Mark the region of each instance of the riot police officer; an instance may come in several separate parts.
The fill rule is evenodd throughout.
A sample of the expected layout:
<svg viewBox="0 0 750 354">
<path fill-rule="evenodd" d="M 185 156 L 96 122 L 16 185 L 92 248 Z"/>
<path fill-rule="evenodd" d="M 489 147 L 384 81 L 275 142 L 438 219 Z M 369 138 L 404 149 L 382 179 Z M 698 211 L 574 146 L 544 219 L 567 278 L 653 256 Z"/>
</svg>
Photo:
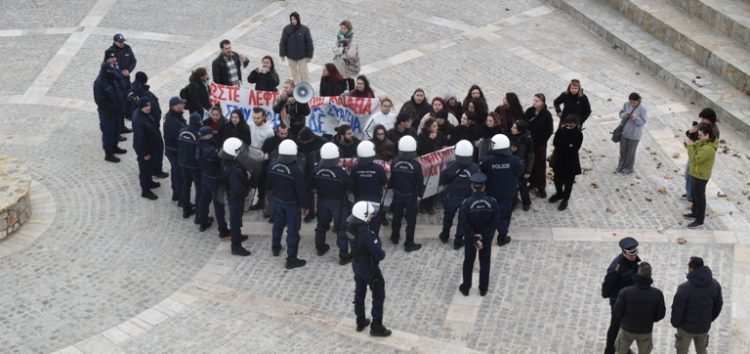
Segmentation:
<svg viewBox="0 0 750 354">
<path fill-rule="evenodd" d="M 178 138 L 178 162 L 181 168 L 181 174 L 183 178 L 180 202 L 183 209 L 183 218 L 187 218 L 195 213 L 195 207 L 198 203 L 198 199 L 200 195 L 200 180 L 201 174 L 196 159 L 196 150 L 197 152 L 199 130 L 201 126 L 201 117 L 197 112 L 190 115 L 188 126 L 180 130 Z M 195 203 L 190 203 L 191 187 L 194 183 L 195 187 Z"/>
<path fill-rule="evenodd" d="M 496 199 L 500 212 L 500 219 L 498 225 L 498 237 L 497 242 L 498 246 L 502 246 L 510 242 L 512 238 L 507 234 L 513 209 L 512 206 L 517 190 L 518 181 L 524 172 L 524 167 L 518 156 L 513 156 L 510 147 L 510 142 L 507 136 L 503 134 L 495 134 L 490 141 L 491 149 L 489 153 L 480 164 L 480 169 L 487 177 L 486 190 L 488 195 Z"/>
<path fill-rule="evenodd" d="M 352 215 L 347 218 L 347 237 L 351 245 L 352 268 L 354 273 L 355 287 L 354 307 L 357 323 L 356 331 L 360 332 L 369 325 L 371 336 L 387 337 L 392 333 L 382 324 L 383 314 L 383 305 L 385 297 L 385 284 L 382 272 L 379 267 L 379 262 L 386 258 L 379 239 L 368 224 L 372 224 L 377 216 L 379 204 L 367 201 L 360 201 L 355 203 L 352 209 Z M 365 315 L 365 299 L 368 285 L 372 292 L 372 325 Z"/>
<path fill-rule="evenodd" d="M 299 232 L 301 219 L 300 208 L 302 208 L 302 216 L 308 215 L 310 204 L 308 186 L 301 167 L 297 160 L 297 145 L 293 140 L 288 139 L 281 142 L 278 149 L 279 155 L 278 160 L 272 161 L 269 167 L 267 180 L 273 196 L 273 208 L 272 251 L 274 256 L 278 256 L 281 249 L 281 236 L 286 226 L 287 232 L 287 251 L 286 268 L 291 269 L 304 266 L 306 261 L 297 257 L 299 241 Z"/>
<path fill-rule="evenodd" d="M 625 237 L 619 241 L 619 245 L 621 252 L 611 263 L 608 268 L 602 286 L 602 297 L 609 298 L 611 313 L 610 325 L 607 332 L 605 354 L 613 354 L 615 351 L 614 343 L 620 328 L 620 319 L 614 313 L 613 308 L 618 295 L 621 289 L 635 284 L 635 276 L 637 272 L 640 259 L 637 255 L 639 253 L 637 240 L 631 237 Z"/>
<path fill-rule="evenodd" d="M 354 185 L 354 196 L 355 202 L 364 201 L 374 202 L 380 204 L 388 183 L 388 178 L 383 167 L 374 162 L 375 154 L 375 146 L 370 140 L 359 142 L 357 149 L 357 155 L 358 157 L 357 164 L 351 168 L 351 174 Z M 380 223 L 380 215 L 375 215 L 369 225 L 372 231 L 379 237 Z"/>
<path fill-rule="evenodd" d="M 239 151 L 242 146 L 242 142 L 237 138 L 228 138 L 224 143 L 222 149 L 222 160 L 224 168 L 224 175 L 226 182 L 226 187 L 230 218 L 231 254 L 241 256 L 248 256 L 252 253 L 242 246 L 242 241 L 247 238 L 241 233 L 242 219 L 242 215 L 244 211 L 244 202 L 249 189 L 249 180 L 247 171 L 236 160 Z"/>
<path fill-rule="evenodd" d="M 439 180 L 439 184 L 446 186 L 443 192 L 444 209 L 443 226 L 442 231 L 439 236 L 440 240 L 444 243 L 448 242 L 450 235 L 450 230 L 453 224 L 453 220 L 462 203 L 471 193 L 471 185 L 470 178 L 474 175 L 479 172 L 479 166 L 473 162 L 473 144 L 467 140 L 460 140 L 455 147 L 455 161 L 451 162 L 440 174 Z M 462 226 L 459 222 L 456 229 L 456 236 L 454 242 L 454 249 L 459 249 L 463 244 L 463 231 Z"/>
<path fill-rule="evenodd" d="M 405 251 L 410 252 L 421 249 L 421 244 L 414 243 L 414 235 L 415 231 L 418 206 L 418 196 L 422 194 L 424 189 L 422 167 L 416 160 L 416 140 L 412 137 L 408 135 L 401 138 L 398 143 L 398 157 L 391 167 L 391 179 L 390 186 L 393 191 L 393 200 L 391 204 L 391 208 L 393 215 L 391 240 L 394 245 L 399 243 L 402 218 L 405 216 L 406 222 L 406 238 L 404 244 Z"/>
<path fill-rule="evenodd" d="M 325 237 L 332 219 L 337 235 L 336 243 L 339 249 L 339 265 L 345 265 L 352 261 L 348 251 L 348 243 L 346 237 L 346 227 L 347 193 L 352 190 L 353 183 L 351 178 L 339 164 L 339 149 L 334 143 L 325 143 L 320 150 L 321 161 L 313 168 L 313 189 L 317 190 L 317 225 L 315 231 L 315 242 L 318 255 L 321 256 L 329 250 L 329 245 L 325 243 Z"/>
<path fill-rule="evenodd" d="M 199 198 L 196 217 L 200 226 L 200 231 L 203 232 L 212 225 L 214 218 L 208 216 L 208 207 L 213 201 L 214 213 L 218 223 L 219 235 L 220 238 L 230 237 L 230 233 L 225 218 L 225 206 L 219 194 L 222 174 L 221 169 L 221 160 L 214 144 L 213 137 L 214 131 L 208 126 L 202 126 L 199 131 L 199 138 L 200 140 L 197 153 L 197 162 L 201 171 L 201 193 Z"/>
<path fill-rule="evenodd" d="M 480 268 L 479 285 L 480 295 L 485 296 L 488 289 L 491 255 L 491 243 L 501 217 L 500 209 L 495 199 L 485 194 L 485 184 L 488 178 L 483 173 L 477 172 L 471 176 L 470 181 L 473 194 L 462 203 L 459 215 L 459 223 L 465 239 L 465 256 L 463 266 L 463 281 L 458 290 L 465 296 L 468 296 L 472 281 L 472 274 L 477 251 L 479 255 Z"/>
</svg>

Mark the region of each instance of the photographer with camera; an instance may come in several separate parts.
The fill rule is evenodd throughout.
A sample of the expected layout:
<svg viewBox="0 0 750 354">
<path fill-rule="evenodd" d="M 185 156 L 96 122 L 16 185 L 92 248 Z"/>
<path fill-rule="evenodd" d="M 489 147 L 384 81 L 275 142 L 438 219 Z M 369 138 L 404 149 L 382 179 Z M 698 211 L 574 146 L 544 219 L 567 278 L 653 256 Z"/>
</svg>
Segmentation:
<svg viewBox="0 0 750 354">
<path fill-rule="evenodd" d="M 696 127 L 698 140 L 685 139 L 685 144 L 688 154 L 690 163 L 688 173 L 691 178 L 691 190 L 693 198 L 691 213 L 682 215 L 687 219 L 695 219 L 687 227 L 692 229 L 702 226 L 704 222 L 706 206 L 706 198 L 705 193 L 707 183 L 711 175 L 718 145 L 718 140 L 714 135 L 711 126 L 704 124 L 700 124 Z"/>
<path fill-rule="evenodd" d="M 691 141 L 698 141 L 698 136 L 697 132 L 699 123 L 709 125 L 714 135 L 717 151 L 720 132 L 717 123 L 717 116 L 714 110 L 710 108 L 704 108 L 699 114 L 699 118 L 700 122 L 694 121 L 692 123 L 692 127 L 686 131 L 687 138 Z M 689 173 L 690 167 L 690 160 L 688 160 L 688 164 L 686 167 L 686 171 L 685 178 L 686 182 L 685 193 L 682 197 L 687 199 L 689 202 L 693 202 L 693 195 L 691 186 L 692 180 Z"/>
</svg>

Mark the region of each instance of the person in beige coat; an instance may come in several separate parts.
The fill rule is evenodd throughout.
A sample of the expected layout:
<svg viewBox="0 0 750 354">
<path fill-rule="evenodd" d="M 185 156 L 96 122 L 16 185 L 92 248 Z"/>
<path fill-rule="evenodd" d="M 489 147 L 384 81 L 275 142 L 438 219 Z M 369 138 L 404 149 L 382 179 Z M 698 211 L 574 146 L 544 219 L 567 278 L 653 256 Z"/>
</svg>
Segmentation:
<svg viewBox="0 0 750 354">
<path fill-rule="evenodd" d="M 354 36 L 353 27 L 350 21 L 345 20 L 340 23 L 340 26 L 333 49 L 334 55 L 333 62 L 347 83 L 348 92 L 354 90 L 355 84 L 354 80 L 360 71 L 360 62 L 357 44 L 354 40 Z"/>
</svg>

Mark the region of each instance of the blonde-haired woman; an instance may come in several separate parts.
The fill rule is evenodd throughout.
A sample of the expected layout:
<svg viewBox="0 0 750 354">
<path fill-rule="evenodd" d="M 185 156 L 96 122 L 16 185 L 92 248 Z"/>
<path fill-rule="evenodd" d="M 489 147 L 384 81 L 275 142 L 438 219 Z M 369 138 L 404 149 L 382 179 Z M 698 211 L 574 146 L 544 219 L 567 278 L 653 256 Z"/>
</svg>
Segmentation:
<svg viewBox="0 0 750 354">
<path fill-rule="evenodd" d="M 567 89 L 556 98 L 553 102 L 556 113 L 560 120 L 560 124 L 558 124 L 558 130 L 567 116 L 571 115 L 575 115 L 579 117 L 578 127 L 581 128 L 592 112 L 589 101 L 587 97 L 584 93 L 583 89 L 579 80 L 573 79 L 569 84 Z"/>
</svg>

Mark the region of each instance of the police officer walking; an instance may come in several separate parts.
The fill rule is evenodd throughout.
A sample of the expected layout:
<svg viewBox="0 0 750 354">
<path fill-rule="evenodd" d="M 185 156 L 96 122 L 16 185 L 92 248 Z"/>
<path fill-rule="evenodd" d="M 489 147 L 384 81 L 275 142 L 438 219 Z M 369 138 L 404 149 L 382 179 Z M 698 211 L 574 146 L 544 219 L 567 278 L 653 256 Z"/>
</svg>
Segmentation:
<svg viewBox="0 0 750 354">
<path fill-rule="evenodd" d="M 374 162 L 375 154 L 375 146 L 371 141 L 367 140 L 359 143 L 357 147 L 357 155 L 358 157 L 357 164 L 351 168 L 351 175 L 354 185 L 354 194 L 355 202 L 363 201 L 367 201 L 380 204 L 388 183 L 388 178 L 383 167 Z M 375 215 L 372 222 L 368 225 L 378 238 L 381 223 L 380 215 Z"/>
<path fill-rule="evenodd" d="M 223 150 L 222 159 L 227 188 L 227 196 L 230 216 L 231 254 L 239 256 L 248 256 L 252 253 L 243 247 L 241 243 L 249 238 L 241 233 L 242 219 L 242 215 L 244 211 L 244 202 L 249 190 L 249 181 L 246 170 L 235 160 L 243 143 L 237 138 L 229 138 L 223 143 L 222 152 Z"/>
<path fill-rule="evenodd" d="M 390 185 L 393 191 L 393 200 L 391 204 L 391 208 L 393 215 L 391 240 L 393 244 L 398 244 L 400 237 L 400 231 L 402 219 L 405 214 L 406 222 L 406 238 L 404 244 L 405 251 L 410 252 L 421 249 L 421 244 L 414 243 L 414 237 L 418 207 L 418 196 L 424 192 L 422 167 L 416 160 L 416 140 L 412 137 L 407 135 L 401 138 L 398 143 L 398 156 L 396 161 L 391 165 L 391 181 Z"/>
<path fill-rule="evenodd" d="M 230 232 L 227 225 L 225 215 L 225 206 L 219 194 L 222 178 L 221 160 L 213 140 L 213 130 L 208 126 L 204 126 L 199 129 L 199 142 L 196 159 L 201 172 L 201 193 L 199 197 L 196 218 L 200 226 L 199 229 L 202 232 L 208 229 L 212 224 L 215 218 L 208 216 L 208 206 L 213 201 L 214 213 L 218 223 L 219 233 L 219 238 L 225 238 L 230 236 Z"/>
<path fill-rule="evenodd" d="M 620 319 L 615 315 L 614 306 L 620 290 L 628 286 L 634 285 L 640 259 L 638 257 L 638 243 L 633 237 L 625 237 L 619 241 L 619 245 L 621 252 L 611 263 L 608 269 L 602 285 L 602 297 L 609 299 L 611 310 L 611 317 L 606 340 L 605 354 L 611 354 L 615 353 L 615 348 L 614 344 L 620 327 Z"/>
<path fill-rule="evenodd" d="M 133 118 L 134 135 L 133 142 L 134 151 L 136 151 L 139 171 L 139 178 L 140 186 L 142 191 L 141 196 L 147 199 L 154 200 L 158 198 L 150 189 L 160 187 L 160 183 L 152 181 L 152 174 L 155 156 L 158 151 L 161 139 L 161 135 L 158 130 L 156 122 L 151 115 L 151 101 L 143 97 L 139 103 L 139 109 L 135 114 Z"/>
<path fill-rule="evenodd" d="M 387 337 L 392 332 L 383 325 L 383 305 L 385 298 L 385 284 L 382 272 L 379 267 L 379 262 L 385 258 L 385 253 L 379 240 L 369 224 L 373 223 L 378 211 L 379 204 L 366 201 L 359 201 L 352 207 L 352 215 L 348 217 L 347 237 L 351 245 L 352 268 L 354 273 L 355 286 L 354 307 L 357 323 L 356 331 L 360 332 L 370 325 L 370 336 Z M 365 300 L 368 285 L 372 292 L 372 325 L 365 315 Z"/>
<path fill-rule="evenodd" d="M 100 72 L 93 85 L 93 93 L 99 117 L 100 129 L 102 133 L 102 146 L 105 153 L 105 161 L 116 163 L 121 161 L 115 154 L 124 154 L 127 150 L 121 149 L 117 146 L 119 133 L 119 115 L 124 111 L 125 101 L 124 94 L 118 80 L 115 65 L 105 61 L 101 65 Z"/>
<path fill-rule="evenodd" d="M 183 209 L 183 218 L 188 218 L 196 212 L 195 207 L 198 203 L 198 199 L 200 195 L 200 180 L 201 174 L 196 159 L 196 153 L 199 139 L 199 130 L 201 126 L 201 116 L 197 113 L 191 113 L 190 118 L 189 125 L 179 132 L 178 143 L 178 162 L 181 168 L 181 172 L 183 179 L 180 203 Z M 191 187 L 194 183 L 195 187 L 195 203 L 190 203 Z"/>
<path fill-rule="evenodd" d="M 512 205 L 517 191 L 518 180 L 524 174 L 524 167 L 518 156 L 513 156 L 510 147 L 510 142 L 507 136 L 503 134 L 496 134 L 491 139 L 491 149 L 489 153 L 480 164 L 480 169 L 487 177 L 487 194 L 496 200 L 500 213 L 500 219 L 498 225 L 498 238 L 497 242 L 498 246 L 502 246 L 511 242 L 511 237 L 507 235 L 513 209 Z"/>
<path fill-rule="evenodd" d="M 315 243 L 318 255 L 321 256 L 329 250 L 329 245 L 325 243 L 326 233 L 332 220 L 337 234 L 336 243 L 339 249 L 339 265 L 345 265 L 352 261 L 348 251 L 348 242 L 346 238 L 346 227 L 347 193 L 351 191 L 353 187 L 352 179 L 339 164 L 339 150 L 334 143 L 325 143 L 320 150 L 321 161 L 313 168 L 313 189 L 317 190 L 317 225 L 315 231 Z"/>
<path fill-rule="evenodd" d="M 491 255 L 491 243 L 497 228 L 497 224 L 501 221 L 500 209 L 495 199 L 487 195 L 485 191 L 485 184 L 488 177 L 479 171 L 470 177 L 471 188 L 474 193 L 462 203 L 459 215 L 459 222 L 465 241 L 465 256 L 463 266 L 463 281 L 458 290 L 465 296 L 469 296 L 469 291 L 472 285 L 472 274 L 474 267 L 474 262 L 478 250 L 480 266 L 479 285 L 480 295 L 485 296 L 488 289 Z"/>
<path fill-rule="evenodd" d="M 278 256 L 281 249 L 281 237 L 285 226 L 287 230 L 287 257 L 285 267 L 291 269 L 305 266 L 306 261 L 297 257 L 299 241 L 299 232 L 301 224 L 301 216 L 307 216 L 310 206 L 308 186 L 301 167 L 297 160 L 297 144 L 293 141 L 288 139 L 281 142 L 278 149 L 279 157 L 269 165 L 268 178 L 269 186 L 273 196 L 273 206 L 272 251 L 274 256 Z M 302 215 L 299 212 L 302 207 Z"/>
<path fill-rule="evenodd" d="M 444 209 L 443 226 L 442 231 L 439 236 L 440 240 L 444 243 L 448 243 L 450 236 L 450 230 L 453 224 L 453 220 L 462 203 L 471 193 L 471 184 L 470 180 L 472 176 L 480 172 L 479 167 L 473 160 L 473 144 L 467 140 L 460 140 L 455 147 L 455 161 L 451 162 L 440 174 L 439 180 L 439 184 L 446 186 L 443 192 Z M 463 226 L 459 223 L 456 230 L 456 236 L 454 242 L 454 249 L 459 249 L 463 244 Z"/>
<path fill-rule="evenodd" d="M 186 102 L 179 97 L 175 96 L 170 99 L 169 104 L 170 110 L 164 115 L 164 129 L 163 133 L 165 149 L 165 154 L 170 163 L 171 167 L 170 173 L 172 193 L 172 201 L 179 201 L 182 190 L 182 181 L 183 177 L 181 173 L 181 169 L 178 162 L 178 145 L 179 133 L 182 129 L 187 127 L 187 123 L 183 115 Z"/>
</svg>

